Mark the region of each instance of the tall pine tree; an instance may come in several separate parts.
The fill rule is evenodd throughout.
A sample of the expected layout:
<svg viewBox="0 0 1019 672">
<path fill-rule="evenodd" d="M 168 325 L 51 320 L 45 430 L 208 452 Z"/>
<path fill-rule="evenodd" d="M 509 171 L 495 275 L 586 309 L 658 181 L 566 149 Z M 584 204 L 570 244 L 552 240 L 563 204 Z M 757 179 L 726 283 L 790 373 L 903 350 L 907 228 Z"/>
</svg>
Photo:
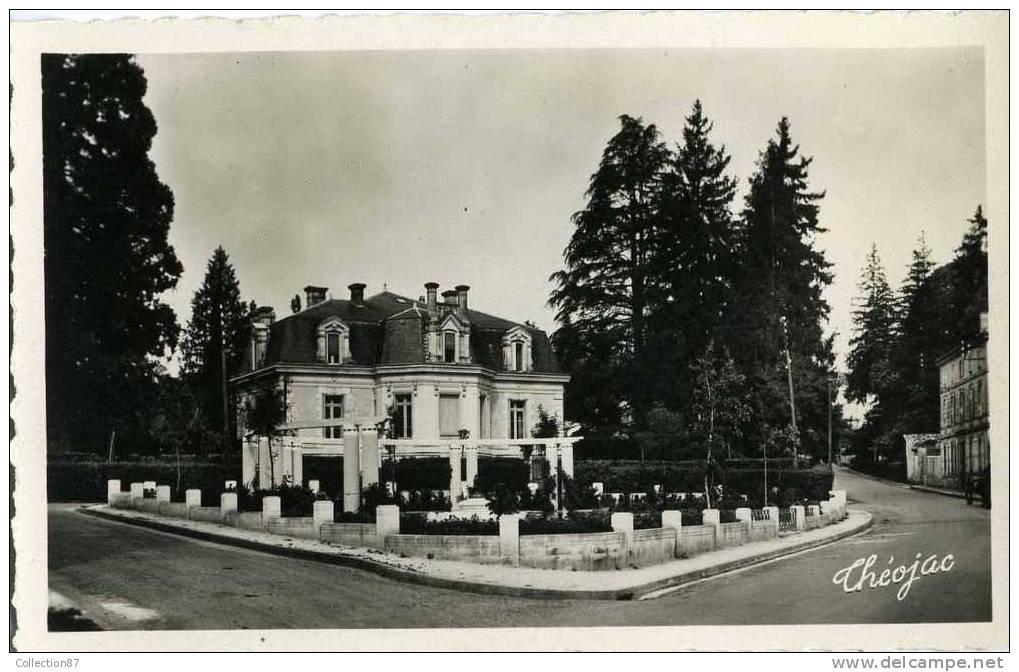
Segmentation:
<svg viewBox="0 0 1019 672">
<path fill-rule="evenodd" d="M 727 173 L 730 160 L 723 147 L 718 148 L 709 140 L 712 127 L 698 99 L 686 120 L 683 137 L 664 177 L 662 251 L 655 260 L 664 265 L 661 272 L 667 283 L 665 300 L 656 315 L 654 345 L 656 349 L 653 359 L 660 375 L 648 377 L 664 384 L 655 394 L 675 408 L 686 404 L 690 391 L 689 365 L 710 343 L 730 300 L 737 261 L 734 255 L 738 232 L 730 212 L 736 189 L 736 180 Z"/>
<path fill-rule="evenodd" d="M 584 334 L 581 353 L 573 353 L 573 363 L 609 369 L 624 412 L 634 424 L 641 427 L 650 399 L 641 375 L 646 356 L 645 348 L 648 338 L 648 319 L 662 299 L 664 284 L 659 260 L 661 225 L 660 205 L 662 176 L 670 155 L 655 126 L 625 115 L 620 117 L 621 129 L 606 145 L 598 170 L 591 176 L 587 206 L 572 217 L 576 227 L 564 254 L 566 268 L 550 277 L 556 285 L 549 302 L 557 311 L 557 320 Z"/>
<path fill-rule="evenodd" d="M 173 310 L 158 297 L 175 286 L 183 269 L 167 239 L 174 203 L 170 189 L 159 180 L 148 152 L 157 129 L 154 117 L 142 101 L 148 82 L 132 56 L 121 54 L 83 55 L 46 54 L 41 58 L 44 202 L 47 417 L 50 444 L 105 452 L 115 433 L 121 439 L 136 434 L 139 446 L 143 441 L 144 399 L 151 396 L 160 358 L 176 345 L 179 330 Z"/>
<path fill-rule="evenodd" d="M 207 271 L 202 285 L 195 293 L 192 300 L 192 312 L 182 344 L 183 373 L 200 401 L 206 426 L 222 432 L 224 436 L 230 436 L 231 420 L 227 395 L 227 380 L 230 372 L 235 371 L 250 339 L 250 309 L 241 301 L 238 281 L 226 251 L 221 246 L 216 248 L 207 265 Z"/>
<path fill-rule="evenodd" d="M 983 215 L 981 206 L 978 206 L 972 218 L 968 220 L 969 226 L 952 262 L 954 269 L 953 313 L 957 319 L 958 330 L 954 335 L 959 339 L 969 337 L 979 330 L 979 315 L 988 310 L 988 267 L 987 244 L 987 221 Z"/>
<path fill-rule="evenodd" d="M 868 254 L 859 287 L 861 294 L 856 308 L 853 312 L 854 333 L 849 343 L 850 349 L 847 357 L 848 373 L 846 380 L 846 396 L 851 400 L 864 403 L 871 397 L 883 397 L 886 391 L 895 390 L 898 386 L 892 364 L 892 358 L 897 337 L 898 325 L 897 298 L 889 285 L 875 243 Z"/>
<path fill-rule="evenodd" d="M 781 119 L 776 135 L 761 154 L 746 199 L 737 251 L 741 264 L 735 285 L 734 299 L 725 319 L 725 342 L 747 375 L 764 417 L 757 423 L 780 427 L 792 424 L 788 387 L 787 346 L 791 363 L 799 442 L 807 453 L 827 454 L 825 433 L 828 417 L 827 387 L 834 361 L 831 336 L 826 337 L 822 331 L 830 310 L 821 293 L 832 280 L 829 263 L 816 245 L 816 237 L 827 230 L 819 224 L 819 202 L 825 194 L 811 191 L 808 185 L 808 169 L 812 159 L 799 156 L 798 146 L 792 143 L 788 119 Z M 761 436 L 751 437 L 752 443 L 760 444 Z"/>
</svg>

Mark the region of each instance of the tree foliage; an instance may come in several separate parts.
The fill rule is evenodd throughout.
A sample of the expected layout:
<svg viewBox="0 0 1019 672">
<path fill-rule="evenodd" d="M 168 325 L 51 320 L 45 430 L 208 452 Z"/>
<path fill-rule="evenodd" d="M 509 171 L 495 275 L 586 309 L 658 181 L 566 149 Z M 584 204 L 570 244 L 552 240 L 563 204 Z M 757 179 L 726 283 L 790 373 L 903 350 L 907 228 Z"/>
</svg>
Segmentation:
<svg viewBox="0 0 1019 672">
<path fill-rule="evenodd" d="M 860 293 L 859 304 L 852 314 L 855 332 L 851 339 L 847 362 L 850 371 L 847 377 L 846 394 L 851 401 L 863 402 L 870 396 L 879 394 L 896 386 L 892 366 L 892 358 L 897 336 L 898 327 L 897 298 L 887 282 L 885 271 L 880 259 L 876 245 L 871 246 L 859 286 Z"/>
<path fill-rule="evenodd" d="M 175 204 L 170 189 L 159 180 L 148 152 L 157 129 L 154 118 L 142 101 L 147 86 L 143 72 L 131 56 L 120 54 L 73 55 L 45 54 L 41 59 L 42 85 L 46 341 L 48 434 L 52 444 L 95 450 L 105 447 L 113 430 L 134 434 L 145 431 L 142 400 L 152 396 L 160 359 L 176 345 L 179 329 L 173 310 L 159 299 L 163 292 L 174 287 L 183 270 L 167 238 Z"/>
<path fill-rule="evenodd" d="M 248 307 L 241 301 L 239 285 L 234 269 L 225 250 L 221 246 L 216 248 L 208 262 L 203 282 L 191 300 L 192 313 L 182 343 L 182 372 L 199 399 L 204 425 L 230 436 L 230 406 L 225 396 L 227 392 L 227 380 L 231 372 L 236 371 L 250 340 L 251 315 Z"/>
</svg>

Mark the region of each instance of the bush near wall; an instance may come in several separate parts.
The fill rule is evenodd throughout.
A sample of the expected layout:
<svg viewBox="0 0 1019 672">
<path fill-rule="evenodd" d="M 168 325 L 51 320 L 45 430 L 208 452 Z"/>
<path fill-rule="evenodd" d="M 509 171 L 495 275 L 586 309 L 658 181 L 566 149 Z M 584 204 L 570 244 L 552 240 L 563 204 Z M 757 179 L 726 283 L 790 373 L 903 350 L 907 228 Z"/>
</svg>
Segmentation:
<svg viewBox="0 0 1019 672">
<path fill-rule="evenodd" d="M 520 458 L 490 457 L 479 457 L 478 464 L 478 471 L 474 485 L 475 491 L 486 496 L 495 492 L 500 484 L 513 492 L 520 492 L 525 490 L 530 479 L 530 471 L 527 462 Z"/>
<path fill-rule="evenodd" d="M 226 480 L 241 480 L 241 465 L 239 460 L 229 463 L 212 463 L 188 462 L 181 464 L 180 489 L 177 488 L 177 467 L 175 463 L 152 461 L 113 462 L 99 461 L 51 461 L 47 463 L 47 499 L 52 502 L 105 502 L 107 498 L 107 480 L 120 479 L 122 489 L 127 490 L 131 482 L 156 481 L 159 485 L 171 485 L 171 500 L 184 501 L 184 490 L 191 488 L 202 488 L 204 505 L 217 505 Z"/>
</svg>

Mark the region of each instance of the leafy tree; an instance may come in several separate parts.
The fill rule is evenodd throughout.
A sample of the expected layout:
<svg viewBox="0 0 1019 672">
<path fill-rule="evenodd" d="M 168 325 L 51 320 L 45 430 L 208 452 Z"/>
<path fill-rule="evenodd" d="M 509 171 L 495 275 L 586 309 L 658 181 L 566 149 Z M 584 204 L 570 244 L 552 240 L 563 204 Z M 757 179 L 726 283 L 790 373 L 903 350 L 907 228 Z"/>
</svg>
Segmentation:
<svg viewBox="0 0 1019 672">
<path fill-rule="evenodd" d="M 647 386 L 642 383 L 638 365 L 642 360 L 648 333 L 648 317 L 662 297 L 661 265 L 656 257 L 661 239 L 660 199 L 663 173 L 670 155 L 654 124 L 624 115 L 620 117 L 621 129 L 607 144 L 597 171 L 591 176 L 587 206 L 572 217 L 576 228 L 564 253 L 566 269 L 551 275 L 556 286 L 549 303 L 557 310 L 557 320 L 584 335 L 573 344 L 585 349 L 583 354 L 573 352 L 572 363 L 608 368 L 619 383 L 619 395 L 627 415 L 638 426 L 642 425 L 647 402 Z"/>
<path fill-rule="evenodd" d="M 211 427 L 222 428 L 223 436 L 230 436 L 230 419 L 227 383 L 230 372 L 237 370 L 250 338 L 250 313 L 241 299 L 238 281 L 226 251 L 221 246 L 216 248 L 208 263 L 204 282 L 192 297 L 192 312 L 182 344 L 183 373 L 196 392 L 201 404 L 202 413 Z"/>
<path fill-rule="evenodd" d="M 744 396 L 745 376 L 738 371 L 736 364 L 727 349 L 717 352 L 713 340 L 708 345 L 693 365 L 694 395 L 692 406 L 693 418 L 691 434 L 704 446 L 705 464 L 704 484 L 709 508 L 712 489 L 711 479 L 718 471 L 715 449 L 731 446 L 741 435 L 743 426 L 750 416 L 750 405 Z"/>
<path fill-rule="evenodd" d="M 281 435 L 280 425 L 286 422 L 287 404 L 285 391 L 271 384 L 267 384 L 261 388 L 256 390 L 246 401 L 244 409 L 245 427 L 247 432 L 257 437 L 266 439 L 268 448 L 270 483 L 276 486 L 275 471 L 275 454 L 273 448 L 273 441 Z M 256 475 L 263 465 L 257 464 Z M 257 476 L 253 487 L 257 486 Z"/>
<path fill-rule="evenodd" d="M 47 409 L 48 435 L 51 443 L 93 450 L 104 448 L 114 430 L 143 431 L 147 410 L 141 406 L 151 395 L 159 369 L 157 359 L 176 346 L 179 330 L 173 310 L 158 297 L 175 286 L 183 269 L 167 239 L 174 204 L 171 190 L 159 180 L 148 152 L 157 129 L 153 115 L 143 103 L 147 80 L 132 56 L 121 54 L 70 55 L 46 54 L 41 58 L 42 82 Z"/>
<path fill-rule="evenodd" d="M 853 311 L 854 334 L 849 343 L 850 349 L 846 360 L 849 370 L 846 381 L 846 392 L 849 399 L 860 402 L 866 401 L 868 397 L 883 395 L 885 391 L 896 388 L 891 360 L 898 332 L 897 298 L 888 284 L 876 245 L 872 245 L 871 250 L 868 254 L 859 287 L 861 294 L 858 307 Z"/>
<path fill-rule="evenodd" d="M 786 376 L 791 368 L 794 380 L 796 416 L 801 429 L 827 426 L 827 381 L 834 363 L 833 335 L 825 336 L 822 330 L 830 309 L 821 292 L 832 280 L 829 262 L 816 246 L 816 236 L 826 231 L 819 223 L 819 202 L 825 194 L 811 191 L 808 186 L 808 170 L 812 159 L 799 156 L 799 148 L 791 142 L 789 121 L 783 117 L 778 126 L 777 135 L 760 155 L 743 210 L 737 252 L 741 263 L 734 284 L 734 295 L 720 332 L 756 396 L 762 400 L 763 423 L 777 427 L 786 425 L 791 416 Z M 816 431 L 801 431 L 796 438 L 812 455 L 827 452 L 826 440 Z M 753 444 L 762 439 L 758 430 L 753 429 Z M 792 367 L 786 364 L 786 350 Z"/>
</svg>

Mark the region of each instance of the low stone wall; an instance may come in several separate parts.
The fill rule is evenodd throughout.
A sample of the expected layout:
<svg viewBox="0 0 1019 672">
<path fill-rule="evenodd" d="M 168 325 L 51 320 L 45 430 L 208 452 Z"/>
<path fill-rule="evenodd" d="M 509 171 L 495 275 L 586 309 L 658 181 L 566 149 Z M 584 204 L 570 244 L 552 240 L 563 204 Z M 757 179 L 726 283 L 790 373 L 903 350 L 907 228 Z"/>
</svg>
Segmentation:
<svg viewBox="0 0 1019 672">
<path fill-rule="evenodd" d="M 388 534 L 384 540 L 384 550 L 406 557 L 423 557 L 435 559 L 468 561 L 483 564 L 499 564 L 503 562 L 499 535 L 430 535 Z"/>
<path fill-rule="evenodd" d="M 547 569 L 572 569 L 590 571 L 617 569 L 626 566 L 625 534 L 617 532 L 534 535 L 523 535 L 519 537 L 519 564 L 523 566 Z"/>
<path fill-rule="evenodd" d="M 634 531 L 632 544 L 629 550 L 629 565 L 640 567 L 650 565 L 659 564 L 675 559 L 676 547 L 676 528 L 654 528 L 652 529 L 642 529 Z"/>
<path fill-rule="evenodd" d="M 324 523 L 319 528 L 319 540 L 344 546 L 380 548 L 383 546 L 382 541 L 378 538 L 375 524 L 367 523 Z"/>
<path fill-rule="evenodd" d="M 161 502 L 158 511 L 160 515 L 179 518 L 188 518 L 188 508 L 186 504 L 182 502 Z"/>
<path fill-rule="evenodd" d="M 191 520 L 206 522 L 223 523 L 223 516 L 220 507 L 193 506 L 188 509 L 188 518 Z"/>
<path fill-rule="evenodd" d="M 160 512 L 160 506 L 161 502 L 153 498 L 144 498 L 137 501 L 136 506 L 137 510 L 148 513 L 159 514 Z"/>
<path fill-rule="evenodd" d="M 715 550 L 715 533 L 714 526 L 708 525 L 699 525 L 695 526 L 685 526 L 681 528 L 680 549 L 679 556 L 687 558 Z"/>
<path fill-rule="evenodd" d="M 284 517 L 269 520 L 266 529 L 269 533 L 284 536 L 314 539 L 319 538 L 314 525 L 314 521 L 313 517 Z"/>
<path fill-rule="evenodd" d="M 251 512 L 227 511 L 223 512 L 222 519 L 223 524 L 245 529 L 258 530 L 266 529 L 263 520 L 263 514 L 260 512 Z"/>
<path fill-rule="evenodd" d="M 730 523 L 722 523 L 717 526 L 716 550 L 747 544 L 748 536 L 747 524 L 741 521 Z"/>
<path fill-rule="evenodd" d="M 778 520 L 764 519 L 766 520 L 753 520 L 750 525 L 749 540 L 751 542 L 765 541 L 777 537 L 779 524 Z"/>
</svg>

